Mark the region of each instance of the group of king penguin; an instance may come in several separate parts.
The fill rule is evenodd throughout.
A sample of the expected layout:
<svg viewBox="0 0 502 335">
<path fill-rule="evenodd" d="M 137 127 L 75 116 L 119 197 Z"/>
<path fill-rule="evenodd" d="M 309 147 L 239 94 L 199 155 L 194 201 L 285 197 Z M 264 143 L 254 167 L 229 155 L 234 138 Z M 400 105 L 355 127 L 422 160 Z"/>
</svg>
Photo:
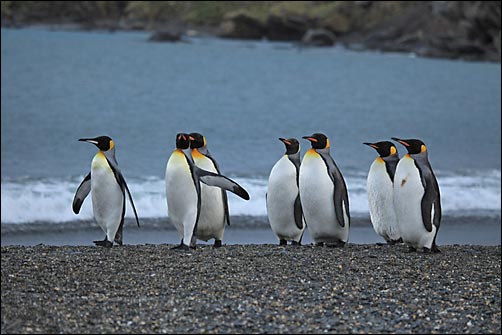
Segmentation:
<svg viewBox="0 0 502 335">
<path fill-rule="evenodd" d="M 344 178 L 330 152 L 330 141 L 325 134 L 315 133 L 302 138 L 310 142 L 311 148 L 300 158 L 300 142 L 295 138 L 278 138 L 285 144 L 286 152 L 275 164 L 270 172 L 266 197 L 267 214 L 271 228 L 279 240 L 279 245 L 300 245 L 306 226 L 316 246 L 342 247 L 348 242 L 350 225 L 349 195 Z M 370 166 L 367 181 L 367 188 L 370 216 L 375 232 L 389 244 L 406 243 L 411 251 L 439 252 L 436 241 L 441 219 L 441 208 L 439 186 L 428 159 L 428 154 L 425 144 L 419 139 L 401 139 L 392 137 L 409 151 L 400 159 L 395 145 L 389 141 L 363 143 L 377 150 L 379 155 Z M 225 226 L 230 224 L 227 190 L 248 201 L 250 194 L 236 182 L 221 174 L 218 164 L 209 152 L 205 136 L 199 133 L 177 133 L 176 146 L 166 165 L 165 179 L 168 216 L 178 233 L 181 241 L 174 249 L 195 249 L 197 240 L 214 240 L 214 247 L 221 247 Z M 91 191 L 94 218 L 105 233 L 104 240 L 93 241 L 97 246 L 112 247 L 114 243 L 122 245 L 126 192 L 132 207 L 139 228 L 139 220 L 131 194 L 116 160 L 114 140 L 107 136 L 78 139 L 96 145 L 99 150 L 92 159 L 90 171 L 78 187 L 73 200 L 73 212 L 78 214 L 84 200 Z"/>
</svg>

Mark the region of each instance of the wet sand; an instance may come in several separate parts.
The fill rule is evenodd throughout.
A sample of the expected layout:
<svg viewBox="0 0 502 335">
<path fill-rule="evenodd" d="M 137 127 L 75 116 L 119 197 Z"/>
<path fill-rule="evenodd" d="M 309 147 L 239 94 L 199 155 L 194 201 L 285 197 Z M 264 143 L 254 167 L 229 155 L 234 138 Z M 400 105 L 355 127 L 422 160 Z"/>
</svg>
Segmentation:
<svg viewBox="0 0 502 335">
<path fill-rule="evenodd" d="M 127 245 L 110 249 L 82 246 L 10 246 L 1 248 L 2 293 L 1 306 L 1 333 L 300 333 L 339 332 L 380 333 L 501 333 L 501 246 L 442 245 L 440 254 L 410 253 L 404 245 L 382 246 L 350 243 L 343 248 L 279 246 L 267 244 L 257 245 L 226 245 L 218 249 L 200 244 L 196 250 L 186 251 L 171 250 L 172 245 Z"/>
<path fill-rule="evenodd" d="M 93 246 L 93 240 L 103 239 L 104 234 L 94 221 L 72 221 L 74 222 L 57 223 L 1 224 L 1 246 L 12 245 L 34 246 L 40 244 L 62 246 L 66 245 L 79 246 Z M 438 245 L 466 244 L 471 245 L 501 245 L 501 228 L 500 217 L 444 217 L 437 238 Z M 232 218 L 232 224 L 226 227 L 223 244 L 275 244 L 279 242 L 271 229 L 266 217 L 237 216 Z M 129 245 L 148 244 L 174 244 L 179 243 L 180 239 L 173 226 L 165 219 L 148 219 L 142 220 L 140 229 L 133 220 L 127 218 L 124 228 L 124 243 Z M 348 241 L 355 244 L 371 244 L 385 241 L 376 234 L 368 218 L 353 218 Z M 311 244 L 312 240 L 307 229 L 302 240 L 303 244 Z M 201 245 L 212 244 L 212 240 L 208 242 L 198 241 Z"/>
</svg>

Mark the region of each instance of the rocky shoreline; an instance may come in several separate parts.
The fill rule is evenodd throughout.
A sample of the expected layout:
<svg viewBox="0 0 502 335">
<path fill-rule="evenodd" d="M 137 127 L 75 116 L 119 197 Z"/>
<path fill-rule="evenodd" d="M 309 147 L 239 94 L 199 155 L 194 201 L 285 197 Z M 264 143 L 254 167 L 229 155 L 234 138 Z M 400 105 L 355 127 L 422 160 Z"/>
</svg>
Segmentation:
<svg viewBox="0 0 502 335">
<path fill-rule="evenodd" d="M 151 41 L 186 42 L 185 36 L 216 36 L 226 38 L 279 41 L 289 41 L 307 47 L 331 46 L 339 43 L 353 50 L 374 50 L 409 53 L 425 57 L 501 62 L 501 3 L 497 1 L 422 1 L 418 2 L 396 1 L 378 1 L 294 2 L 288 1 L 266 2 L 214 2 L 209 7 L 200 2 L 160 2 L 156 4 L 145 2 L 124 2 L 104 1 L 100 4 L 75 1 L 81 5 L 52 4 L 42 1 L 32 4 L 16 5 L 8 1 L 2 3 L 2 27 L 21 27 L 34 24 L 64 25 L 68 26 L 75 25 L 81 29 L 130 30 L 152 30 Z"/>
<path fill-rule="evenodd" d="M 2 266 L 1 333 L 309 333 L 501 333 L 501 246 L 443 245 L 440 254 L 408 253 L 405 246 L 348 245 L 343 248 L 278 246 L 272 245 L 227 245 L 219 249 L 203 246 L 188 252 L 171 250 L 172 245 L 143 245 L 108 248 L 59 246 L 1 247 Z"/>
</svg>

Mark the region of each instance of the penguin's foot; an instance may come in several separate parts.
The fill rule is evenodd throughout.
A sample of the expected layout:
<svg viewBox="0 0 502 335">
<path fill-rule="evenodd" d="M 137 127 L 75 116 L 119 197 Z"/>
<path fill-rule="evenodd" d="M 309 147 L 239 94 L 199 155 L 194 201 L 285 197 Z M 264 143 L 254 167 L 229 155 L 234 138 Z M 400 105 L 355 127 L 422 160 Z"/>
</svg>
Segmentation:
<svg viewBox="0 0 502 335">
<path fill-rule="evenodd" d="M 375 244 L 378 246 L 384 246 L 389 244 L 389 242 L 386 243 L 378 242 Z"/>
<path fill-rule="evenodd" d="M 337 241 L 334 243 L 327 244 L 328 247 L 335 248 L 340 248 L 345 246 L 345 242 L 343 241 Z"/>
<path fill-rule="evenodd" d="M 319 247 L 323 247 L 324 246 L 324 242 L 319 242 L 314 244 L 316 245 L 314 246 Z"/>
<path fill-rule="evenodd" d="M 123 244 L 123 243 L 122 239 L 118 240 L 119 239 L 115 239 L 114 242 L 119 245 L 122 246 Z"/>
<path fill-rule="evenodd" d="M 301 246 L 301 242 L 293 241 L 292 240 L 291 245 L 296 246 Z"/>
<path fill-rule="evenodd" d="M 283 239 L 280 239 L 279 244 L 279 246 L 287 245 L 287 240 Z"/>
<path fill-rule="evenodd" d="M 217 240 L 215 239 L 213 246 L 213 248 L 220 248 L 222 246 L 222 242 L 221 240 Z"/>
<path fill-rule="evenodd" d="M 113 244 L 114 243 L 107 240 L 103 240 L 105 241 L 94 241 L 94 243 L 98 246 L 102 246 L 107 248 L 111 248 Z"/>
<path fill-rule="evenodd" d="M 440 252 L 439 248 L 435 245 L 433 245 L 431 249 L 427 248 L 428 247 L 423 247 L 423 252 L 426 253 L 440 253 Z"/>
<path fill-rule="evenodd" d="M 183 251 L 186 250 L 195 249 L 195 247 L 190 247 L 182 243 L 181 244 L 176 246 L 170 249 L 175 250 Z"/>
<path fill-rule="evenodd" d="M 408 252 L 410 253 L 415 252 L 418 250 L 414 247 L 410 246 L 408 246 Z"/>
<path fill-rule="evenodd" d="M 393 240 L 391 239 L 387 241 L 388 246 L 389 245 L 393 245 L 397 244 L 402 243 L 402 239 L 400 238 L 401 239 Z"/>
</svg>

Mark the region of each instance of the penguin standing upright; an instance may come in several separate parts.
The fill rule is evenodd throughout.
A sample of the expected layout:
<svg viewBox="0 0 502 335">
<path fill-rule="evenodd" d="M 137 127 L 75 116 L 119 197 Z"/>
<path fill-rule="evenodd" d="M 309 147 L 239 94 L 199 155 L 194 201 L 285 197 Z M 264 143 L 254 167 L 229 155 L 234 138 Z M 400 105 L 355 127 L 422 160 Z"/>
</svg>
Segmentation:
<svg viewBox="0 0 502 335">
<path fill-rule="evenodd" d="M 379 155 L 371 165 L 367 179 L 367 190 L 371 222 L 376 233 L 385 239 L 388 244 L 394 244 L 402 241 L 400 237 L 399 229 L 395 213 L 393 200 L 393 186 L 395 171 L 399 158 L 397 150 L 393 143 L 389 141 L 384 141 L 373 143 L 363 143 L 377 150 Z"/>
<path fill-rule="evenodd" d="M 230 226 L 230 220 L 227 194 L 225 190 L 217 187 L 213 187 L 201 184 L 201 201 L 200 216 L 194 236 L 199 239 L 206 241 L 214 237 L 214 247 L 221 247 L 225 226 L 225 222 Z M 191 155 L 195 164 L 200 168 L 214 173 L 221 174 L 216 160 L 211 155 L 207 147 L 206 137 L 199 133 L 191 133 L 189 136 L 190 141 Z"/>
<path fill-rule="evenodd" d="M 196 239 L 193 233 L 196 231 L 200 215 L 201 207 L 201 182 L 210 186 L 215 186 L 232 192 L 246 200 L 250 199 L 248 193 L 238 184 L 225 176 L 208 171 L 200 168 L 195 165 L 189 151 L 190 142 L 189 135 L 185 133 L 180 133 L 176 135 L 176 148 L 171 155 L 167 163 L 165 176 L 166 186 L 166 192 L 168 211 L 168 216 L 180 235 L 181 243 L 177 248 L 187 249 L 196 247 Z"/>
<path fill-rule="evenodd" d="M 348 240 L 350 221 L 349 200 L 345 181 L 335 162 L 329 153 L 330 145 L 329 139 L 323 134 L 317 133 L 310 136 L 302 137 L 310 141 L 312 148 L 307 151 L 304 156 L 300 166 L 299 179 L 299 187 L 300 197 L 306 225 L 312 238 L 317 245 L 322 245 L 325 243 L 329 246 L 344 246 Z"/>
<path fill-rule="evenodd" d="M 428 159 L 428 153 L 425 145 L 420 139 L 401 139 L 393 137 L 392 139 L 404 145 L 409 152 L 402 157 L 397 165 L 394 178 L 394 205 L 402 239 L 409 246 L 412 251 L 421 248 L 425 251 L 439 252 L 436 242 L 436 238 L 440 225 L 442 210 L 441 212 L 440 192 L 438 183 Z"/>
<path fill-rule="evenodd" d="M 125 207 L 125 192 L 126 190 L 134 212 L 138 227 L 139 227 L 139 221 L 132 197 L 125 180 L 118 166 L 115 156 L 115 145 L 113 140 L 107 136 L 100 136 L 95 138 L 89 138 L 79 139 L 79 141 L 84 141 L 96 145 L 99 150 L 94 157 L 91 164 L 91 172 L 86 176 L 77 189 L 73 202 L 73 210 L 75 214 L 78 214 L 84 200 L 91 191 L 94 217 L 106 235 L 103 241 L 93 241 L 98 246 L 112 247 L 114 240 L 117 244 L 122 245 L 122 230 L 124 221 Z"/>
<path fill-rule="evenodd" d="M 279 240 L 279 245 L 286 245 L 288 240 L 293 242 L 291 244 L 300 245 L 304 230 L 303 215 L 300 199 L 298 184 L 299 180 L 300 158 L 300 146 L 298 140 L 294 138 L 278 138 L 286 145 L 286 154 L 276 162 L 271 171 L 268 182 L 268 187 L 266 197 L 266 203 L 268 218 L 272 229 Z"/>
</svg>

